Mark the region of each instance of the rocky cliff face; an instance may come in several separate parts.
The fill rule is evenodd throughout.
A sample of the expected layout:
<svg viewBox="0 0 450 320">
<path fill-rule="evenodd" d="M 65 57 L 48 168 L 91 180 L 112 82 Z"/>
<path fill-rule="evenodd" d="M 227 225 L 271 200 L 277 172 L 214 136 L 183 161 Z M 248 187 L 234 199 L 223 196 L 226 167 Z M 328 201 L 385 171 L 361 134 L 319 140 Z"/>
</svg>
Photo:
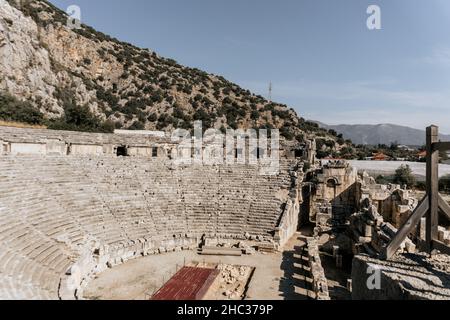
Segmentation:
<svg viewBox="0 0 450 320">
<path fill-rule="evenodd" d="M 191 129 L 194 120 L 203 120 L 204 127 L 227 128 L 280 128 L 282 135 L 290 139 L 301 139 L 302 135 L 316 129 L 297 116 L 295 112 L 284 105 L 268 102 L 263 97 L 254 95 L 219 76 L 211 75 L 199 70 L 181 66 L 173 60 L 160 57 L 154 52 L 121 42 L 84 25 L 79 29 L 67 28 L 67 15 L 44 0 L 0 0 L 0 91 L 6 92 L 20 99 L 29 101 L 49 119 L 62 117 L 68 105 L 88 106 L 93 113 L 103 120 L 109 120 L 118 128 L 169 130 L 173 127 Z"/>
<path fill-rule="evenodd" d="M 40 31 L 37 25 L 30 17 L 26 17 L 22 12 L 9 5 L 6 1 L 0 0 L 0 64 L 1 68 L 0 77 L 0 89 L 20 98 L 33 101 L 35 105 L 43 111 L 53 115 L 61 114 L 62 110 L 54 96 L 55 89 L 60 83 L 58 75 L 52 70 L 49 53 L 43 46 L 40 37 Z"/>
</svg>

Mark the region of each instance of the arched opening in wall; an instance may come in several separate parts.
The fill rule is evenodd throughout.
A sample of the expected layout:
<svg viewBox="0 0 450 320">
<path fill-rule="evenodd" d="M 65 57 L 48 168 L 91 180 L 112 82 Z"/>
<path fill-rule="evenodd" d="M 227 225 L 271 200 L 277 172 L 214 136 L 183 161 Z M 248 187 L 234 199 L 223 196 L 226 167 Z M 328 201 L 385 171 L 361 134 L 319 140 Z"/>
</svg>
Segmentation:
<svg viewBox="0 0 450 320">
<path fill-rule="evenodd" d="M 329 179 L 327 182 L 327 187 L 329 188 L 336 189 L 337 183 L 335 179 Z"/>
<path fill-rule="evenodd" d="M 124 146 L 119 146 L 118 148 L 117 146 L 116 155 L 119 157 L 124 157 L 128 156 L 128 151 L 126 147 Z"/>
<path fill-rule="evenodd" d="M 336 202 L 337 194 L 337 186 L 338 184 L 336 179 L 335 178 L 332 178 L 328 179 L 326 184 L 327 186 L 327 188 L 329 188 L 333 190 L 333 202 Z"/>
<path fill-rule="evenodd" d="M 157 158 L 158 156 L 158 148 L 156 147 L 152 147 L 152 156 L 153 158 Z"/>
</svg>

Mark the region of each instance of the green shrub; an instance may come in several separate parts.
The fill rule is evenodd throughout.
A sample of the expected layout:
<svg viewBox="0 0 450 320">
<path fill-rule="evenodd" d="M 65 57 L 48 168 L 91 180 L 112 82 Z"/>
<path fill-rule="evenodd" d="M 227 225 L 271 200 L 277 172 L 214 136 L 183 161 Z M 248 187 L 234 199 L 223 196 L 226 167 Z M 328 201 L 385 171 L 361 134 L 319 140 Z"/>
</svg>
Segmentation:
<svg viewBox="0 0 450 320">
<path fill-rule="evenodd" d="M 449 194 L 450 192 L 450 175 L 447 175 L 443 177 L 439 180 L 439 190 L 445 193 Z"/>
<path fill-rule="evenodd" d="M 338 135 L 336 131 L 332 129 L 328 130 L 328 133 L 333 136 L 337 136 Z"/>
<path fill-rule="evenodd" d="M 254 120 L 258 120 L 260 118 L 260 114 L 259 111 L 255 110 L 254 109 L 251 113 L 251 119 Z"/>
<path fill-rule="evenodd" d="M 394 183 L 402 185 L 406 185 L 408 188 L 412 188 L 415 184 L 416 180 L 409 165 L 402 165 L 396 170 L 394 178 Z"/>
<path fill-rule="evenodd" d="M 279 117 L 281 119 L 290 119 L 290 114 L 288 110 L 281 110 L 273 109 L 271 110 L 273 117 Z"/>
<path fill-rule="evenodd" d="M 136 121 L 127 129 L 130 130 L 143 130 L 145 129 L 145 125 L 141 122 L 140 121 Z"/>
<path fill-rule="evenodd" d="M 392 177 L 380 175 L 378 175 L 375 180 L 376 180 L 377 185 L 378 184 L 383 184 L 383 185 L 387 184 L 392 183 L 394 178 Z"/>
<path fill-rule="evenodd" d="M 296 135 L 295 139 L 299 142 L 301 142 L 305 141 L 305 139 L 304 134 L 300 134 Z"/>
<path fill-rule="evenodd" d="M 294 139 L 295 137 L 294 135 L 288 127 L 283 126 L 280 130 L 280 134 L 285 138 L 290 141 Z"/>
<path fill-rule="evenodd" d="M 423 191 L 427 190 L 426 189 L 426 182 L 424 181 L 418 181 L 415 186 L 415 189 Z"/>
<path fill-rule="evenodd" d="M 345 140 L 341 137 L 338 137 L 340 138 L 336 138 L 338 139 L 336 140 L 339 145 L 341 146 L 345 144 Z"/>
<path fill-rule="evenodd" d="M 326 146 L 326 148 L 334 148 L 334 146 L 335 144 L 333 140 L 323 139 L 316 139 L 316 142 L 317 150 L 319 150 L 323 149 L 323 146 Z"/>
<path fill-rule="evenodd" d="M 156 91 L 156 92 L 152 94 L 151 99 L 153 103 L 161 103 L 164 99 L 163 94 L 161 90 L 160 90 Z"/>
<path fill-rule="evenodd" d="M 40 111 L 36 109 L 29 103 L 20 101 L 14 97 L 8 94 L 4 94 L 0 93 L 0 120 L 20 122 L 31 124 L 42 124 L 44 121 L 44 115 Z"/>
<path fill-rule="evenodd" d="M 193 116 L 193 120 L 196 121 L 202 121 L 203 125 L 203 128 L 209 128 L 211 125 L 212 121 L 212 117 L 207 112 L 202 109 L 197 109 Z"/>
<path fill-rule="evenodd" d="M 222 91 L 223 95 L 227 96 L 228 95 L 231 93 L 231 89 L 227 87 L 228 88 L 223 88 Z"/>
<path fill-rule="evenodd" d="M 308 172 L 311 168 L 312 167 L 310 162 L 304 162 L 303 171 L 304 173 Z"/>
<path fill-rule="evenodd" d="M 332 155 L 332 152 L 328 151 L 318 150 L 317 153 L 317 158 L 319 159 L 323 159 L 328 157 Z"/>
<path fill-rule="evenodd" d="M 151 122 L 156 122 L 158 119 L 156 114 L 155 113 L 151 113 L 148 117 L 147 120 Z"/>
<path fill-rule="evenodd" d="M 189 116 L 185 114 L 183 110 L 182 110 L 178 104 L 174 104 L 173 106 L 174 110 L 173 113 L 173 117 L 180 119 L 184 121 L 188 122 L 192 120 Z"/>
<path fill-rule="evenodd" d="M 60 119 L 50 121 L 47 128 L 54 130 L 68 130 L 72 131 L 93 132 L 114 132 L 115 125 L 111 121 L 107 121 L 103 122 L 101 120 L 91 113 L 90 109 L 86 106 L 79 106 L 72 102 L 66 102 L 64 106 L 64 110 L 65 114 Z"/>
<path fill-rule="evenodd" d="M 102 88 L 100 86 L 97 90 L 96 94 L 98 99 L 106 102 L 112 107 L 114 108 L 119 102 L 120 99 L 113 94 L 111 90 L 106 91 Z"/>
<path fill-rule="evenodd" d="M 275 107 L 273 103 L 268 103 L 270 104 L 266 104 L 263 109 L 263 111 L 268 111 L 275 112 L 275 108 L 274 110 Z"/>
</svg>

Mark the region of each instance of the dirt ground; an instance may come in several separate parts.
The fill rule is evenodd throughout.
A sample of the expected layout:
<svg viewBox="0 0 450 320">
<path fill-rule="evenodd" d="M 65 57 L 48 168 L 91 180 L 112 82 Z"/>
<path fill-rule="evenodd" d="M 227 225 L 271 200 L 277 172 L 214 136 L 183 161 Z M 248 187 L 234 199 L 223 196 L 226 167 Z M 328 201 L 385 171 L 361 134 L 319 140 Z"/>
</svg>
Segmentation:
<svg viewBox="0 0 450 320">
<path fill-rule="evenodd" d="M 329 290 L 331 300 L 351 300 L 351 293 L 347 287 L 347 280 L 351 278 L 351 271 L 352 259 L 346 256 L 343 257 L 343 265 L 340 269 L 336 267 L 336 259 L 332 255 L 325 253 L 321 252 L 320 256 L 321 256 L 322 265 L 325 271 L 325 275 L 327 279 Z"/>
<path fill-rule="evenodd" d="M 145 257 L 131 261 L 104 272 L 90 282 L 84 293 L 84 299 L 117 300 L 143 300 L 148 299 L 168 280 L 174 275 L 177 270 L 184 265 L 201 262 L 218 264 L 243 265 L 256 268 L 249 283 L 247 292 L 246 299 L 281 300 L 307 299 L 311 295 L 308 291 L 307 263 L 301 253 L 305 244 L 300 235 L 296 235 L 287 244 L 284 252 L 269 254 L 258 254 L 239 257 L 223 256 L 203 256 L 191 251 L 175 252 Z"/>
</svg>

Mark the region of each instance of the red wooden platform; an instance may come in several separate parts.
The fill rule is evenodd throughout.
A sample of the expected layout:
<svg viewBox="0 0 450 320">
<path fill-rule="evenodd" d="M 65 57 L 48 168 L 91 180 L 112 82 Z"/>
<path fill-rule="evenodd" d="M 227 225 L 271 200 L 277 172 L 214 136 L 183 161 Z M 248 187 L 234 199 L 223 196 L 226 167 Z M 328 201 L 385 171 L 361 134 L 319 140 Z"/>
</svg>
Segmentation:
<svg viewBox="0 0 450 320">
<path fill-rule="evenodd" d="M 216 269 L 211 269 L 191 267 L 184 267 L 179 271 L 159 290 L 154 294 L 151 300 L 201 300 L 220 272 Z"/>
</svg>

